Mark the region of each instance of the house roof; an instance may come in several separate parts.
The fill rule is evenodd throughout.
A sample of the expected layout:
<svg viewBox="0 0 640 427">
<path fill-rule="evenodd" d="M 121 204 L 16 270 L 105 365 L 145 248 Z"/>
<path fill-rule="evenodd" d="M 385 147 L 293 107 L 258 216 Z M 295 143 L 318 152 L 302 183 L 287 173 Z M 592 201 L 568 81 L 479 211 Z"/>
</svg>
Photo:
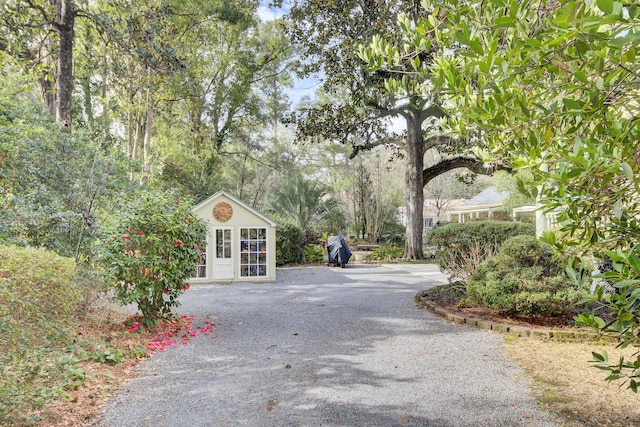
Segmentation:
<svg viewBox="0 0 640 427">
<path fill-rule="evenodd" d="M 265 216 L 241 200 L 233 196 L 229 193 L 224 190 L 220 190 L 194 207 L 192 210 L 195 211 L 223 196 L 227 197 L 253 214 L 270 224 L 272 226 L 277 228 L 278 224 Z"/>
<path fill-rule="evenodd" d="M 493 205 L 500 205 L 504 203 L 508 196 L 508 193 L 500 191 L 495 187 L 489 187 L 475 196 L 470 199 L 465 203 L 461 207 L 461 209 L 468 209 L 480 206 Z"/>
<path fill-rule="evenodd" d="M 442 212 L 448 212 L 452 210 L 459 209 L 468 199 L 449 199 L 437 201 L 436 199 L 425 199 L 423 207 L 423 214 L 435 215 L 437 212 L 437 204 L 440 203 L 442 207 Z M 406 213 L 406 206 L 399 206 L 397 211 L 403 214 Z"/>
</svg>

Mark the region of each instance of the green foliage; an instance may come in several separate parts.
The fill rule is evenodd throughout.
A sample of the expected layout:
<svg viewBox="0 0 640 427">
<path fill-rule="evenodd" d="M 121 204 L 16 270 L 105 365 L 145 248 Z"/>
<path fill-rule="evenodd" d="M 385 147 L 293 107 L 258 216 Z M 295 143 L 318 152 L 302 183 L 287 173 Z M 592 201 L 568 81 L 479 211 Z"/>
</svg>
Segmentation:
<svg viewBox="0 0 640 427">
<path fill-rule="evenodd" d="M 35 343 L 43 344 L 57 342 L 68 334 L 73 320 L 77 303 L 82 295 L 74 277 L 76 265 L 73 259 L 61 257 L 45 249 L 25 248 L 10 246 L 0 246 L 0 325 L 2 329 L 0 336 L 0 351 Z"/>
<path fill-rule="evenodd" d="M 404 254 L 404 248 L 399 246 L 395 243 L 388 243 L 375 248 L 372 252 L 366 256 L 366 259 L 369 260 L 386 261 L 403 259 Z"/>
<path fill-rule="evenodd" d="M 198 263 L 206 241 L 206 226 L 203 220 L 193 214 L 189 203 L 165 194 L 159 195 L 148 193 L 138 199 L 126 204 L 106 234 L 110 237 L 104 242 L 102 261 L 105 266 L 108 281 L 114 289 L 116 298 L 123 304 L 136 304 L 145 319 L 153 319 L 170 314 L 171 307 L 175 307 L 179 304 L 177 299 L 187 288 L 186 281 Z"/>
<path fill-rule="evenodd" d="M 557 228 L 546 235 L 546 240 L 568 256 L 568 270 L 573 275 L 583 256 L 600 258 L 611 251 L 620 254 L 614 279 L 621 292 L 614 296 L 594 295 L 592 299 L 610 307 L 618 318 L 612 325 L 587 314 L 581 320 L 594 326 L 598 331 L 621 338 L 625 343 L 627 334 L 637 335 L 640 330 L 640 314 L 633 304 L 640 273 L 633 261 L 640 258 L 640 224 L 638 220 L 640 181 L 637 142 L 640 138 L 639 105 L 637 101 L 639 58 L 637 51 L 640 22 L 640 9 L 637 4 L 611 1 L 571 1 L 559 3 L 543 0 L 531 0 L 519 2 L 442 0 L 422 2 L 427 17 L 414 21 L 401 16 L 398 30 L 409 41 L 408 51 L 388 50 L 393 54 L 418 58 L 415 50 L 434 38 L 442 44 L 432 67 L 415 68 L 417 73 L 430 75 L 428 88 L 435 87 L 452 108 L 445 126 L 460 136 L 470 135 L 469 130 L 479 130 L 489 147 L 482 155 L 486 162 L 507 162 L 517 168 L 529 168 L 532 175 L 527 191 L 545 205 L 546 211 L 557 214 Z M 618 365 L 609 365 L 603 357 L 595 361 L 614 370 L 614 377 L 628 377 L 628 384 L 635 392 L 640 363 L 640 352 L 628 364 L 623 358 Z M 394 63 L 393 55 L 377 51 L 382 59 Z"/>
<path fill-rule="evenodd" d="M 66 387 L 84 380 L 84 373 L 72 364 L 55 362 L 61 356 L 59 350 L 71 336 L 76 312 L 76 304 L 82 295 L 75 279 L 75 263 L 73 259 L 61 257 L 45 249 L 25 248 L 9 246 L 0 246 L 0 365 L 4 367 L 0 371 L 0 415 L 1 425 L 34 425 L 40 420 L 34 414 L 46 401 L 56 396 Z"/>
<path fill-rule="evenodd" d="M 336 208 L 336 202 L 328 196 L 329 188 L 324 185 L 318 183 L 307 179 L 298 174 L 294 174 L 289 179 L 286 185 L 280 187 L 274 195 L 270 205 L 270 210 L 281 216 L 289 219 L 293 221 L 301 228 L 304 233 L 311 231 L 316 231 L 323 219 L 328 216 L 330 212 Z"/>
<path fill-rule="evenodd" d="M 308 245 L 304 247 L 305 258 L 305 262 L 312 263 L 317 263 L 323 261 L 323 256 L 326 252 L 322 247 L 315 245 Z"/>
<path fill-rule="evenodd" d="M 470 245 L 477 242 L 484 245 L 500 244 L 508 238 L 518 235 L 535 235 L 535 229 L 533 225 L 509 221 L 476 221 L 478 222 L 452 223 L 436 228 L 431 231 L 430 237 L 433 244 L 444 249 L 452 246 L 460 250 L 464 250 Z"/>
<path fill-rule="evenodd" d="M 105 364 L 110 364 L 114 365 L 122 361 L 126 354 L 124 350 L 117 348 L 112 345 L 105 342 L 99 342 L 94 346 L 93 351 L 90 352 L 88 356 L 90 359 L 98 361 Z"/>
<path fill-rule="evenodd" d="M 535 229 L 534 225 L 507 221 L 477 221 L 479 222 L 457 223 L 449 224 L 433 229 L 430 234 L 431 243 L 441 248 L 436 257 L 442 271 L 446 272 L 456 278 L 464 281 L 474 272 L 478 264 L 496 253 L 502 242 L 511 237 L 522 234 L 535 235 Z"/>
<path fill-rule="evenodd" d="M 102 139 L 85 130 L 62 132 L 47 113 L 33 104 L 32 98 L 10 77 L 0 76 L 0 206 L 0 242 L 22 245 L 44 246 L 61 255 L 73 257 L 78 261 L 91 258 L 94 243 L 100 229 L 101 222 L 117 195 L 132 185 L 127 178 L 121 153 L 101 145 Z"/>
<path fill-rule="evenodd" d="M 576 288 L 574 283 L 564 272 L 562 261 L 555 258 L 553 248 L 532 236 L 516 236 L 504 242 L 498 254 L 479 265 L 476 271 L 467 282 L 467 294 L 472 301 L 485 307 L 530 315 L 556 315 L 571 312 L 581 297 L 581 292 Z"/>
<path fill-rule="evenodd" d="M 302 243 L 303 237 L 302 230 L 294 223 L 285 219 L 278 221 L 281 226 L 276 231 L 276 265 L 295 264 L 303 263 L 304 252 Z"/>
<path fill-rule="evenodd" d="M 637 246 L 626 250 L 619 249 L 614 251 L 607 250 L 606 254 L 611 261 L 613 267 L 612 271 L 601 274 L 595 277 L 602 277 L 615 285 L 615 291 L 607 294 L 603 287 L 598 287 L 593 294 L 587 295 L 582 302 L 587 303 L 594 307 L 590 313 L 584 313 L 575 318 L 578 325 L 590 327 L 599 333 L 617 337 L 620 341 L 619 347 L 624 348 L 631 346 L 638 346 L 640 342 L 637 332 L 640 328 L 638 319 L 640 303 L 640 247 Z M 621 384 L 626 384 L 632 391 L 637 392 L 639 384 L 637 378 L 637 373 L 640 366 L 640 351 L 635 351 L 629 359 L 622 357 L 617 361 L 609 361 L 606 352 L 593 352 L 595 366 L 610 373 L 607 378 L 608 382 L 622 380 Z"/>
</svg>

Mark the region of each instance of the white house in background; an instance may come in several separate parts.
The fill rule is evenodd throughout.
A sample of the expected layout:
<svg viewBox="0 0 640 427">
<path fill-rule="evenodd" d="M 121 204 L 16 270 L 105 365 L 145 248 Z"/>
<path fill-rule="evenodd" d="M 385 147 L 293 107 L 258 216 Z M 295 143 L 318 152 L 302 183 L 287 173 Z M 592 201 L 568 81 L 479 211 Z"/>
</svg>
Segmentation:
<svg viewBox="0 0 640 427">
<path fill-rule="evenodd" d="M 190 281 L 192 283 L 204 283 L 242 281 L 276 281 L 276 228 L 277 224 L 243 202 L 224 191 L 219 191 L 192 209 L 194 213 L 207 222 L 208 231 L 205 255 Z"/>
<path fill-rule="evenodd" d="M 449 211 L 458 209 L 460 207 L 468 200 L 465 199 L 425 199 L 423 207 L 423 230 L 428 230 L 435 227 L 439 221 L 447 220 L 447 215 Z M 406 226 L 407 222 L 407 213 L 406 206 L 399 207 L 396 215 L 397 219 L 402 225 Z"/>
<path fill-rule="evenodd" d="M 496 212 L 502 210 L 504 203 L 508 196 L 508 193 L 499 191 L 494 187 L 489 187 L 468 200 L 457 209 L 447 213 L 447 221 L 461 223 L 465 222 L 481 220 L 496 219 Z"/>
<path fill-rule="evenodd" d="M 451 222 L 463 222 L 483 220 L 510 220 L 521 222 L 536 223 L 537 229 L 541 227 L 536 219 L 541 213 L 535 205 L 528 205 L 516 207 L 512 209 L 511 217 L 507 216 L 503 208 L 506 200 L 508 196 L 508 192 L 502 192 L 493 187 L 489 187 L 467 201 L 457 209 L 448 212 L 447 220 Z"/>
</svg>

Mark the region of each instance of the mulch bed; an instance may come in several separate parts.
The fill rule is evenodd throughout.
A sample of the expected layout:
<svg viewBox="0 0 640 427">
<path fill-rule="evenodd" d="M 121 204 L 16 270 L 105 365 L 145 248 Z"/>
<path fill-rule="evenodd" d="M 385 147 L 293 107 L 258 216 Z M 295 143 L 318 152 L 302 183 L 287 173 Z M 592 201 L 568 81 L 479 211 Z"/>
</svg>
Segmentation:
<svg viewBox="0 0 640 427">
<path fill-rule="evenodd" d="M 502 323 L 540 328 L 564 328 L 574 326 L 573 313 L 568 313 L 554 316 L 532 315 L 530 316 L 512 312 L 491 309 L 475 305 L 467 300 L 465 295 L 459 288 L 454 285 L 447 285 L 427 290 L 421 291 L 415 297 L 416 301 L 427 300 L 449 311 L 465 317 L 480 318 Z"/>
</svg>

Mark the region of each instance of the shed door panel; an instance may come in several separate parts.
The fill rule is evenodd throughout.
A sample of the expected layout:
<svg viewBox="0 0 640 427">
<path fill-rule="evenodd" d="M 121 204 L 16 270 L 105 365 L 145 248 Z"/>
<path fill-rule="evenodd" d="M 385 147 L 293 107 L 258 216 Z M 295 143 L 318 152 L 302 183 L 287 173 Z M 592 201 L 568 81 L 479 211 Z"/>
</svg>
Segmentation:
<svg viewBox="0 0 640 427">
<path fill-rule="evenodd" d="M 233 251 L 232 228 L 216 228 L 214 238 L 213 270 L 213 278 L 219 280 L 234 279 L 234 264 Z"/>
</svg>

